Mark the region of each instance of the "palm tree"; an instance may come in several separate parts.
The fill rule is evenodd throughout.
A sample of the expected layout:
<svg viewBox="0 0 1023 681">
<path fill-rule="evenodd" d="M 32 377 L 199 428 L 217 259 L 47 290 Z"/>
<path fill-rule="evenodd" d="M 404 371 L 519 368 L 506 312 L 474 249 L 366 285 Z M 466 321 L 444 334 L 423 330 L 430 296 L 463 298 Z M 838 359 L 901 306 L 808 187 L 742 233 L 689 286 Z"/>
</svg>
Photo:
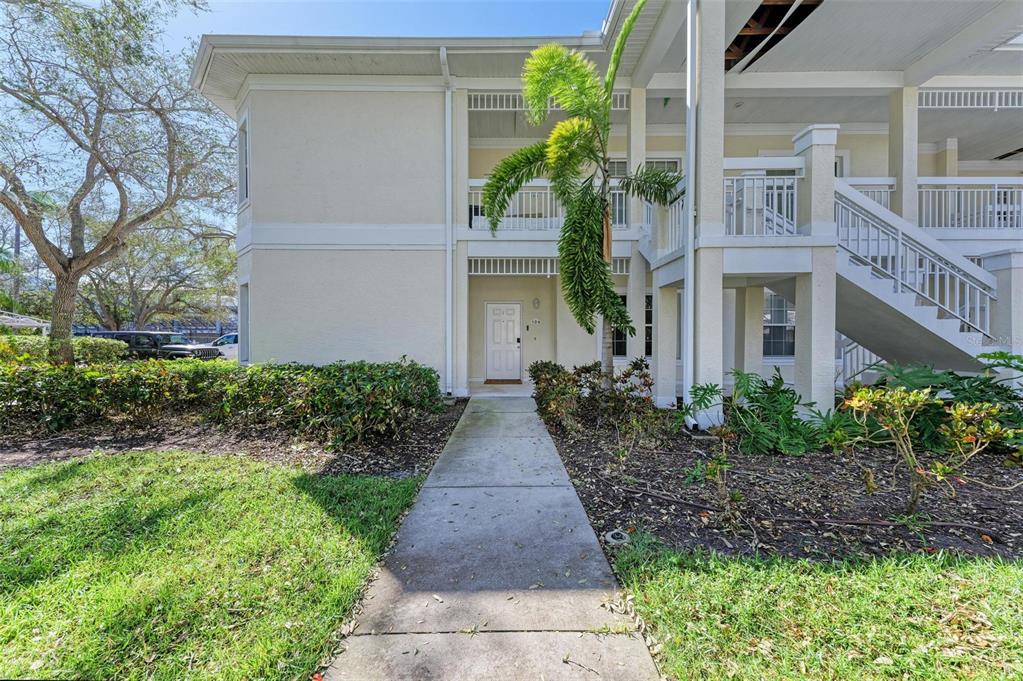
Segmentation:
<svg viewBox="0 0 1023 681">
<path fill-rule="evenodd" d="M 524 62 L 522 81 L 527 120 L 534 127 L 546 122 L 552 101 L 565 112 L 566 118 L 558 122 L 546 139 L 522 148 L 498 163 L 484 187 L 482 204 L 492 232 L 496 230 L 512 198 L 526 182 L 545 175 L 550 179 L 551 190 L 565 210 L 558 246 L 562 289 L 565 301 L 576 320 L 590 335 L 595 332 L 595 316 L 603 317 L 602 367 L 606 378 L 612 373 L 612 328 L 635 334 L 635 328 L 611 280 L 611 180 L 608 154 L 611 126 L 612 95 L 619 64 L 626 41 L 647 0 L 639 0 L 623 25 L 615 43 L 603 81 L 598 75 L 596 65 L 580 52 L 555 43 L 538 46 Z M 651 202 L 664 205 L 673 200 L 681 175 L 641 167 L 619 179 L 619 189 Z"/>
</svg>

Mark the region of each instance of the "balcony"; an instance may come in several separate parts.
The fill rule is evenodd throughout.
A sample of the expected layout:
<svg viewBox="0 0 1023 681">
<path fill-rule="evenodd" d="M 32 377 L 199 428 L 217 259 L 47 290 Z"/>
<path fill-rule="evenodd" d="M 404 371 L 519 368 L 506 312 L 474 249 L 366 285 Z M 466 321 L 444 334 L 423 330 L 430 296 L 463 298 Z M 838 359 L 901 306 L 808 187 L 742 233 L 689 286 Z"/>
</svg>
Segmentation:
<svg viewBox="0 0 1023 681">
<path fill-rule="evenodd" d="M 1023 178 L 947 177 L 921 177 L 919 181 L 919 225 L 923 228 L 969 230 L 1023 230 Z"/>
<path fill-rule="evenodd" d="M 555 234 L 560 230 L 564 222 L 564 210 L 553 193 L 547 180 L 537 180 L 524 186 L 512 199 L 498 226 L 498 232 L 539 232 Z M 470 179 L 468 196 L 469 208 L 469 230 L 489 231 L 489 223 L 484 215 L 482 196 L 486 179 Z M 611 200 L 612 227 L 619 231 L 628 228 L 628 198 L 624 191 L 615 188 L 616 181 L 612 181 Z"/>
</svg>

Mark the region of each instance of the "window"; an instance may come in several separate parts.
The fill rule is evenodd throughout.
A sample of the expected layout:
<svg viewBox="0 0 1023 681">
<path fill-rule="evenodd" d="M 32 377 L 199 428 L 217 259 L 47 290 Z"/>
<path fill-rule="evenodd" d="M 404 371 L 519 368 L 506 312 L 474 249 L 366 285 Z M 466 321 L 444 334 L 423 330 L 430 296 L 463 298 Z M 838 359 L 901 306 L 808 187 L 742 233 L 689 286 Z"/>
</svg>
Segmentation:
<svg viewBox="0 0 1023 681">
<path fill-rule="evenodd" d="M 150 348 L 155 347 L 155 343 L 153 338 L 147 335 L 136 335 L 134 338 L 134 346 L 141 348 Z"/>
<path fill-rule="evenodd" d="M 795 308 L 782 297 L 773 293 L 765 292 L 763 339 L 763 355 L 773 357 L 795 356 Z"/>
<path fill-rule="evenodd" d="M 648 159 L 645 163 L 645 168 L 673 172 L 679 172 L 681 163 L 680 159 L 674 158 L 669 159 Z M 624 159 L 613 159 L 609 161 L 609 172 L 611 177 L 616 178 L 622 177 L 629 172 L 628 160 Z"/>
<path fill-rule="evenodd" d="M 644 355 L 648 357 L 652 356 L 653 352 L 653 295 L 648 293 L 645 297 L 645 305 L 643 325 L 642 331 L 644 340 Z M 625 358 L 628 354 L 627 344 L 628 342 L 626 332 L 615 329 L 613 332 L 612 347 L 614 357 Z M 619 295 L 624 306 L 628 304 L 626 295 Z"/>
<path fill-rule="evenodd" d="M 680 171 L 680 159 L 653 159 L 646 161 L 646 167 L 649 169 L 671 172 L 676 173 Z"/>
<path fill-rule="evenodd" d="M 239 125 L 238 132 L 238 203 L 241 204 L 249 198 L 249 159 L 247 133 L 247 122 L 243 122 Z"/>
</svg>

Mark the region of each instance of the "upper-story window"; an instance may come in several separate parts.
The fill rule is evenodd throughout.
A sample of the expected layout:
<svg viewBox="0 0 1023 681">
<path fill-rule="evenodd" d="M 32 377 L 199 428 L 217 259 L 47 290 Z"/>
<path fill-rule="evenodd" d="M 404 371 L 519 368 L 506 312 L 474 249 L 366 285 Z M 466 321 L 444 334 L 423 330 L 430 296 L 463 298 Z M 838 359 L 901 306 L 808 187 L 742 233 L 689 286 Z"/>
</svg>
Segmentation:
<svg viewBox="0 0 1023 681">
<path fill-rule="evenodd" d="M 646 168 L 678 173 L 681 166 L 681 159 L 674 158 L 668 159 L 648 159 L 645 163 Z M 625 176 L 629 171 L 628 161 L 625 159 L 613 159 L 609 161 L 609 172 L 611 177 L 617 178 Z"/>
<path fill-rule="evenodd" d="M 238 203 L 242 205 L 249 197 L 249 159 L 247 126 L 247 122 L 243 121 L 238 128 Z"/>
</svg>

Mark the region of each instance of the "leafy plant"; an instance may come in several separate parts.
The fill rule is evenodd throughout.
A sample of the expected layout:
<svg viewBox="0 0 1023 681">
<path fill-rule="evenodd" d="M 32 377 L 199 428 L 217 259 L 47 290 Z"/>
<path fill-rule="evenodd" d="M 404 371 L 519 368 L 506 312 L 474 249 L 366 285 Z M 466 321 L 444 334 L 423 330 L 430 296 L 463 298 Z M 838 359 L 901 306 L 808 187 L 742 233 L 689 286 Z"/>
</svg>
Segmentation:
<svg viewBox="0 0 1023 681">
<path fill-rule="evenodd" d="M 791 388 L 786 386 L 777 367 L 771 379 L 767 380 L 756 374 L 734 370 L 732 374 L 734 378 L 733 392 L 726 411 L 726 426 L 737 435 L 739 450 L 747 454 L 779 453 L 789 455 L 800 455 L 816 449 L 819 443 L 817 431 L 813 424 L 799 417 L 797 408 L 810 406 L 802 403 L 799 395 Z"/>
<path fill-rule="evenodd" d="M 675 430 L 681 429 L 687 422 L 696 420 L 699 414 L 716 405 L 721 404 L 722 392 L 720 385 L 711 383 L 695 384 L 690 387 L 690 399 L 678 407 L 674 423 Z"/>
<path fill-rule="evenodd" d="M 84 337 L 73 337 L 71 342 L 77 362 L 84 364 L 111 363 L 121 359 L 127 354 L 128 346 L 122 341 L 106 338 Z M 6 335 L 0 342 L 0 362 L 7 361 L 39 362 L 46 361 L 49 347 L 47 337 L 35 335 Z"/>
<path fill-rule="evenodd" d="M 942 402 L 933 397 L 929 388 L 915 390 L 899 387 L 894 389 L 878 388 L 862 388 L 844 403 L 843 408 L 848 409 L 863 430 L 863 440 L 875 444 L 886 444 L 894 447 L 908 473 L 910 486 L 905 513 L 912 515 L 916 513 L 922 494 L 933 484 L 958 476 L 963 466 L 978 453 L 994 443 L 1013 436 L 1015 432 L 1005 428 L 997 421 L 1001 407 L 987 403 L 972 404 L 956 403 L 943 409 L 948 419 L 939 426 L 942 435 L 950 445 L 950 456 L 934 461 L 928 469 L 920 462 L 916 444 L 916 417 L 926 409 Z"/>
</svg>

